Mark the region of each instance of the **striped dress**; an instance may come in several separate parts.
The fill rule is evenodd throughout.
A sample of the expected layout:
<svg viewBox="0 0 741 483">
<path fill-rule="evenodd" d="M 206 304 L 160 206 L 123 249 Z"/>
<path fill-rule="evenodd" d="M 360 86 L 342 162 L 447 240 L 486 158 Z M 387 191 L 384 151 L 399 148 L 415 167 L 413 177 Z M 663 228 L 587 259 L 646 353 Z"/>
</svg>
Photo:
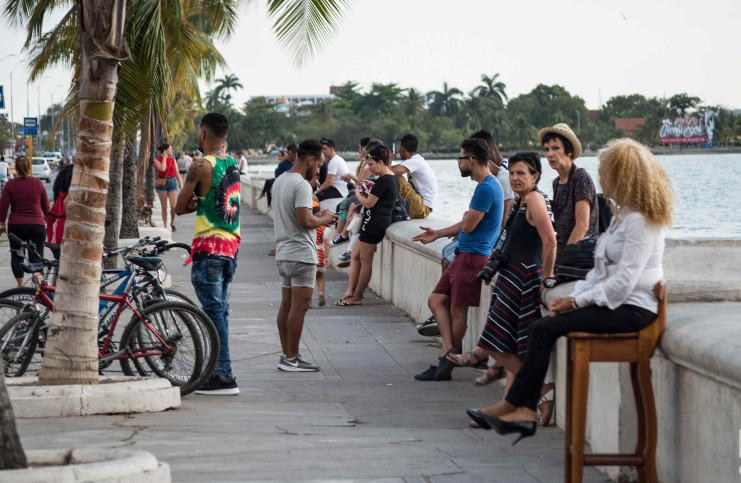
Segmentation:
<svg viewBox="0 0 741 483">
<path fill-rule="evenodd" d="M 508 261 L 500 267 L 494 288 L 486 326 L 481 335 L 478 346 L 490 351 L 516 354 L 520 357 L 524 357 L 527 351 L 528 330 L 531 323 L 540 318 L 538 287 L 542 278 L 542 242 L 536 228 L 529 223 L 526 218 L 527 205 L 523 202 L 520 207 L 517 196 L 507 226 L 508 233 L 503 249 Z M 538 190 L 544 197 L 550 216 L 552 211 L 547 195 Z"/>
</svg>

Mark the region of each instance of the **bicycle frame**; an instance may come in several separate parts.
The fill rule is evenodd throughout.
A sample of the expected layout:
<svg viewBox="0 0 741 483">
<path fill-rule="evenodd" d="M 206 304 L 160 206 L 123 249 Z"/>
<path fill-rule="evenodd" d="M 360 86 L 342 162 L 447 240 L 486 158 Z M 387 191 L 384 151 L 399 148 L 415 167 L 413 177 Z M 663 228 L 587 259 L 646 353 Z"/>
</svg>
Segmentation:
<svg viewBox="0 0 741 483">
<path fill-rule="evenodd" d="M 107 307 L 116 307 L 116 311 L 102 339 L 103 343 L 98 352 L 99 361 L 104 363 L 116 360 L 160 355 L 160 352 L 139 352 L 135 355 L 129 351 L 121 350 L 114 352 L 109 352 L 113 335 L 121 314 L 125 308 L 130 308 L 139 319 L 163 346 L 167 350 L 173 350 L 156 330 L 131 302 L 131 298 L 127 291 L 133 280 L 133 272 L 129 266 L 128 271 L 130 276 L 126 283 L 119 286 L 117 290 L 122 289 L 122 294 L 99 294 L 100 301 L 112 303 Z M 56 288 L 40 281 L 34 301 L 44 306 L 47 310 L 52 311 L 54 306 L 53 297 Z M 97 338 L 101 339 L 101 332 Z M 99 320 L 102 313 L 99 312 Z"/>
</svg>

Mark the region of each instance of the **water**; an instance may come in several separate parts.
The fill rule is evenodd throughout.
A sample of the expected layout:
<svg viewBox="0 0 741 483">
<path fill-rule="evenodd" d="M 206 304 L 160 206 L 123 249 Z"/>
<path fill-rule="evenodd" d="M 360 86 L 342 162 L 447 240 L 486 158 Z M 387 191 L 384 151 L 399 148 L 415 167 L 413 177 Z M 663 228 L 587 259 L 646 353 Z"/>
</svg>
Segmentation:
<svg viewBox="0 0 741 483">
<path fill-rule="evenodd" d="M 741 203 L 741 154 L 693 154 L 689 155 L 664 155 L 656 157 L 667 171 L 672 181 L 675 193 L 674 226 L 667 235 L 672 238 L 741 238 L 741 215 L 738 210 Z M 460 176 L 456 160 L 430 160 L 438 181 L 438 197 L 434 214 L 457 221 L 466 210 L 476 185 L 475 181 Z M 552 197 L 552 182 L 558 174 L 543 160 L 543 175 L 539 185 L 544 192 Z M 598 185 L 598 159 L 593 156 L 584 156 L 577 159 L 577 166 L 585 168 Z M 259 171 L 273 171 L 276 165 L 262 165 Z M 358 162 L 348 162 L 350 169 L 354 172 Z"/>
</svg>

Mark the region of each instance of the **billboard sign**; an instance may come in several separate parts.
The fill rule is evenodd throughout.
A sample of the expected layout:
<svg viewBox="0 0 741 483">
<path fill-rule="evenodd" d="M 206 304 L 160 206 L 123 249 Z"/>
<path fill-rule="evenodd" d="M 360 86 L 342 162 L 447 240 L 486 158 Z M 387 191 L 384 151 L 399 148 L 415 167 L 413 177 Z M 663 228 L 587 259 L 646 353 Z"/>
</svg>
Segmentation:
<svg viewBox="0 0 741 483">
<path fill-rule="evenodd" d="M 659 135 L 661 144 L 713 144 L 715 117 L 719 114 L 709 109 L 697 116 L 691 116 L 687 115 L 675 118 L 673 122 L 669 119 L 663 120 Z"/>
<path fill-rule="evenodd" d="M 2 85 L 0 85 L 0 109 L 5 109 L 4 87 L 3 85 Z"/>
</svg>

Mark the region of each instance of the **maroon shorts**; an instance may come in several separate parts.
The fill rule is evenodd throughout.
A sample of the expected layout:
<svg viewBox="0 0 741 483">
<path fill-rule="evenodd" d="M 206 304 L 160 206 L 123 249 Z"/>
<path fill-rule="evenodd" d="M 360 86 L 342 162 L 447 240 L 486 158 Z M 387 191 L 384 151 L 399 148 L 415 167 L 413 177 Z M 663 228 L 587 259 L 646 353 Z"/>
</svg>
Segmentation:
<svg viewBox="0 0 741 483">
<path fill-rule="evenodd" d="M 478 307 L 480 302 L 481 288 L 481 280 L 476 276 L 484 267 L 488 261 L 489 256 L 469 253 L 459 253 L 445 271 L 432 293 L 446 295 L 450 297 L 452 305 L 461 306 Z"/>
</svg>

